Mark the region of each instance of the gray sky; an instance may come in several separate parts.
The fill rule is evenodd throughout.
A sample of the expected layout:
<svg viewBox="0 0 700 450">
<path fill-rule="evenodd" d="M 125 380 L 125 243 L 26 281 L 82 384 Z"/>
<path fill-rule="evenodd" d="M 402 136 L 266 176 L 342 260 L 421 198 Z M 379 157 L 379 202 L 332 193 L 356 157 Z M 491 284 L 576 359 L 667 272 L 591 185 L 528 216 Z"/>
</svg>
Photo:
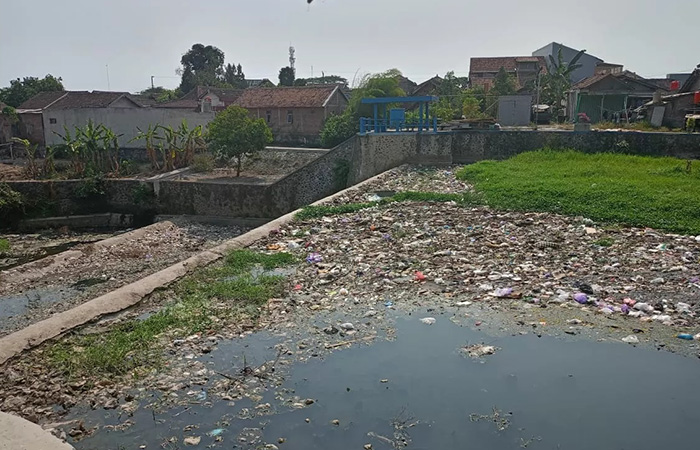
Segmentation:
<svg viewBox="0 0 700 450">
<path fill-rule="evenodd" d="M 381 71 L 396 67 L 416 82 L 453 70 L 459 75 L 468 75 L 469 57 L 526 55 L 553 40 L 580 49 L 648 77 L 662 77 L 671 72 L 690 71 L 700 62 L 700 53 L 692 34 L 700 25 L 700 0 L 637 0 L 633 2 L 605 0 L 496 0 L 492 1 L 452 0 L 318 0 L 307 6 L 306 0 L 117 0 L 0 0 L 0 86 L 6 86 L 12 78 L 50 74 L 62 77 L 67 90 L 107 90 L 107 64 L 111 90 L 139 91 L 149 86 L 151 74 L 156 76 L 156 84 L 175 88 L 179 82 L 175 72 L 182 54 L 195 43 L 215 45 L 225 52 L 227 62 L 241 63 L 247 78 L 269 78 L 276 82 L 279 68 L 287 65 L 290 42 L 296 49 L 298 78 L 314 75 L 337 74 L 352 80 L 354 75 Z"/>
</svg>

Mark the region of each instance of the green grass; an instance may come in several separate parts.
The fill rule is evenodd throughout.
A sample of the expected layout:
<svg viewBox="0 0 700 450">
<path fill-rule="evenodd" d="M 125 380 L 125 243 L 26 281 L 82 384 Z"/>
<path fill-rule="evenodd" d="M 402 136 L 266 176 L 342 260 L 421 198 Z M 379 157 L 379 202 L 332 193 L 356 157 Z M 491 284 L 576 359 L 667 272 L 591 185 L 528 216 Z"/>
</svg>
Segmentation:
<svg viewBox="0 0 700 450">
<path fill-rule="evenodd" d="M 378 201 L 373 202 L 351 203 L 336 205 L 310 205 L 303 208 L 300 212 L 295 215 L 295 219 L 302 220 L 351 213 L 380 205 L 384 205 L 396 202 L 414 201 L 419 202 L 453 202 L 464 205 L 467 204 L 476 204 L 480 203 L 480 198 L 476 195 L 470 192 L 460 193 L 451 193 L 429 192 L 404 191 Z"/>
<path fill-rule="evenodd" d="M 610 238 L 605 237 L 603 238 L 598 239 L 592 243 L 596 245 L 603 247 L 609 247 L 613 245 L 614 244 L 614 240 Z"/>
<path fill-rule="evenodd" d="M 221 319 L 234 319 L 242 321 L 256 320 L 260 313 L 260 307 L 270 298 L 281 295 L 284 290 L 284 278 L 279 276 L 252 276 L 251 271 L 255 266 L 271 269 L 292 264 L 296 260 L 292 255 L 285 253 L 267 255 L 245 250 L 236 250 L 229 254 L 220 266 L 204 269 L 193 275 L 180 281 L 171 291 L 175 301 L 151 316 L 143 320 L 133 320 L 116 326 L 101 334 L 75 335 L 58 342 L 47 350 L 48 362 L 56 369 L 70 377 L 124 375 L 136 369 L 147 370 L 160 367 L 162 356 L 161 334 L 175 329 L 178 337 L 185 337 L 195 333 L 215 330 L 221 326 Z"/>
<path fill-rule="evenodd" d="M 571 215 L 581 215 L 598 221 L 636 226 L 647 226 L 670 231 L 696 234 L 700 232 L 700 163 L 665 157 L 661 158 L 634 156 L 615 153 L 584 154 L 572 151 L 541 150 L 521 154 L 504 161 L 483 161 L 459 169 L 457 177 L 473 184 L 477 192 L 483 195 L 488 205 L 496 208 L 526 211 L 545 211 Z"/>
<path fill-rule="evenodd" d="M 0 238 L 0 255 L 10 252 L 11 246 L 8 239 L 2 238 Z"/>
</svg>

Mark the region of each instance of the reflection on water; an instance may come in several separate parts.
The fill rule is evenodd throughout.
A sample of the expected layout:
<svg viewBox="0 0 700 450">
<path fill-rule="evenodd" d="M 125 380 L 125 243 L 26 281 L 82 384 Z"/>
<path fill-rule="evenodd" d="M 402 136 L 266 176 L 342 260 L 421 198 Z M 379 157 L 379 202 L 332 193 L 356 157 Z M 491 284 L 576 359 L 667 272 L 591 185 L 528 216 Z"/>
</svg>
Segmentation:
<svg viewBox="0 0 700 450">
<path fill-rule="evenodd" d="M 335 352 L 325 360 L 314 360 L 289 366 L 283 387 L 299 396 L 316 400 L 310 407 L 292 410 L 276 401 L 271 388 L 259 403 L 269 402 L 275 414 L 256 418 L 239 418 L 256 405 L 247 400 L 231 403 L 214 399 L 211 406 L 192 405 L 153 415 L 150 410 L 139 410 L 130 419 L 114 411 L 92 411 L 87 424 L 119 424 L 129 419 L 136 423 L 122 432 L 100 429 L 93 437 L 75 443 L 76 449 L 153 448 L 183 448 L 183 437 L 201 437 L 197 448 L 261 448 L 270 443 L 282 449 L 361 449 L 368 443 L 375 449 L 409 448 L 420 449 L 629 449 L 696 448 L 700 439 L 699 414 L 700 394 L 695 387 L 700 371 L 700 365 L 693 359 L 617 343 L 598 343 L 530 335 L 494 338 L 443 319 L 428 327 L 415 318 L 397 318 L 397 339 Z M 242 366 L 242 358 L 260 362 L 274 358 L 275 339 L 264 333 L 224 344 L 206 357 L 218 371 Z M 494 354 L 476 358 L 467 357 L 461 348 L 483 342 L 499 348 Z"/>
</svg>

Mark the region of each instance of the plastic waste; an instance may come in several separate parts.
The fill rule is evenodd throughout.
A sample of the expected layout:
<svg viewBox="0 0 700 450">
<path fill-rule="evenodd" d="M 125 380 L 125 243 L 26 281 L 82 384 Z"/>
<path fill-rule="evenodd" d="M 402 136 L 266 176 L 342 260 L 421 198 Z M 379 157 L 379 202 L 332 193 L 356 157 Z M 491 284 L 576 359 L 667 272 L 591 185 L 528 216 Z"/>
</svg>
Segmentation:
<svg viewBox="0 0 700 450">
<path fill-rule="evenodd" d="M 204 389 L 197 394 L 196 399 L 200 401 L 205 401 L 207 398 L 207 393 Z"/>
<path fill-rule="evenodd" d="M 621 339 L 622 341 L 627 343 L 634 344 L 639 343 L 639 340 L 637 336 L 633 335 L 629 335 Z"/>
<path fill-rule="evenodd" d="M 206 434 L 209 436 L 214 437 L 221 435 L 224 431 L 224 429 L 222 428 L 219 428 L 212 430 Z"/>
<path fill-rule="evenodd" d="M 584 293 L 581 292 L 574 294 L 574 300 L 580 304 L 586 304 L 588 301 L 588 296 Z"/>
<path fill-rule="evenodd" d="M 315 253 L 311 253 L 307 256 L 306 261 L 309 263 L 317 263 L 322 262 L 323 257 L 319 254 L 314 252 Z"/>
<path fill-rule="evenodd" d="M 415 274 L 415 278 L 414 276 L 415 281 L 417 281 L 421 282 L 426 280 L 426 276 L 420 271 L 416 271 Z"/>
<path fill-rule="evenodd" d="M 436 319 L 432 317 L 424 317 L 426 318 L 421 318 L 420 321 L 421 322 L 425 324 L 430 325 L 434 324 L 436 321 Z"/>
<path fill-rule="evenodd" d="M 693 335 L 684 333 L 681 333 L 677 335 L 677 338 L 685 340 L 694 340 L 694 339 Z"/>
</svg>

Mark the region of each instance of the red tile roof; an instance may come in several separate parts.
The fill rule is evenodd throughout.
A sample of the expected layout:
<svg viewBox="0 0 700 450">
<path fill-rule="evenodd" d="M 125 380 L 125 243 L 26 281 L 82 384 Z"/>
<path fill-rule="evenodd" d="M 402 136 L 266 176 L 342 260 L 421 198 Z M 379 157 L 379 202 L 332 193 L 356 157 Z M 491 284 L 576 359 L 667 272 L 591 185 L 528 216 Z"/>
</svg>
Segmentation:
<svg viewBox="0 0 700 450">
<path fill-rule="evenodd" d="M 325 103 L 334 91 L 338 89 L 338 85 L 317 85 L 298 87 L 251 88 L 244 90 L 240 97 L 234 103 L 247 109 L 259 108 L 292 108 L 323 107 Z"/>
<path fill-rule="evenodd" d="M 522 62 L 539 62 L 541 67 L 546 67 L 546 62 L 544 57 L 539 56 L 535 57 L 531 56 L 515 56 L 511 57 L 473 57 L 470 61 L 470 73 L 477 72 L 498 72 L 502 66 L 507 71 L 514 71 L 517 67 L 517 63 Z"/>
<path fill-rule="evenodd" d="M 18 106 L 17 110 L 38 110 L 46 108 L 49 105 L 55 102 L 67 93 L 64 91 L 49 91 L 45 92 L 41 92 L 32 97 L 24 102 Z"/>
<path fill-rule="evenodd" d="M 134 108 L 147 105 L 137 97 L 132 98 L 130 94 L 126 92 L 86 91 L 55 91 L 53 92 L 42 92 L 21 104 L 18 109 L 22 110 L 67 109 L 92 108 L 102 108 L 107 107 L 115 101 L 122 97 L 129 99 L 134 104 Z"/>
</svg>

